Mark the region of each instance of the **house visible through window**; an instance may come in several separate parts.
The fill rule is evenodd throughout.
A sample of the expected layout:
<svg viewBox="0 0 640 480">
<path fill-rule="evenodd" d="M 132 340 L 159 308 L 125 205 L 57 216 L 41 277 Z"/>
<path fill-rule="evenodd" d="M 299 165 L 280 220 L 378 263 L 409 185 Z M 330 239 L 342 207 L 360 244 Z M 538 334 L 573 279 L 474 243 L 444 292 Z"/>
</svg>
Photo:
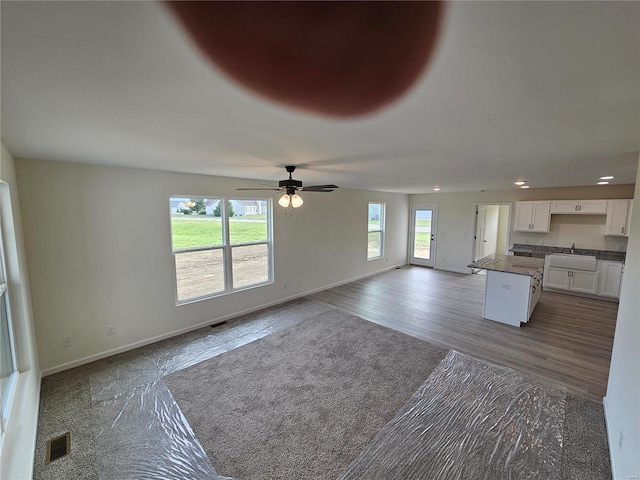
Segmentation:
<svg viewBox="0 0 640 480">
<path fill-rule="evenodd" d="M 385 207 L 384 203 L 368 203 L 368 242 L 367 259 L 373 259 L 382 257 L 384 253 L 384 235 L 385 213 Z"/>
<path fill-rule="evenodd" d="M 176 271 L 176 295 L 177 303 L 214 296 L 245 288 L 272 283 L 272 250 L 271 199 L 240 199 L 171 197 L 170 202 L 170 211 L 172 235 L 172 246 Z"/>
</svg>

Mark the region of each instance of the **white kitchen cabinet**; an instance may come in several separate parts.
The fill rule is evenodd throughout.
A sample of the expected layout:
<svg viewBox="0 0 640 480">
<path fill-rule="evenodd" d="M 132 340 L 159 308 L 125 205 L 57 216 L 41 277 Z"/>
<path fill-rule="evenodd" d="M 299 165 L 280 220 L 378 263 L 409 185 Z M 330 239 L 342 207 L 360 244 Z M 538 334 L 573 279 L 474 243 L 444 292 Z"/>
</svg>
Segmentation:
<svg viewBox="0 0 640 480">
<path fill-rule="evenodd" d="M 570 278 L 568 274 L 569 270 L 567 269 L 556 267 L 547 267 L 544 276 L 544 287 L 554 288 L 568 290 L 570 285 Z"/>
<path fill-rule="evenodd" d="M 598 283 L 599 271 L 575 270 L 557 267 L 551 267 L 549 266 L 545 268 L 544 281 L 543 285 L 548 288 L 559 289 L 578 292 L 582 293 L 597 294 L 598 290 Z"/>
<path fill-rule="evenodd" d="M 514 227 L 514 231 L 536 232 L 549 233 L 550 219 L 550 201 L 532 201 L 530 202 L 516 202 L 516 209 Z"/>
<path fill-rule="evenodd" d="M 550 213 L 553 214 L 607 214 L 607 200 L 562 200 L 560 201 L 552 201 Z"/>
<path fill-rule="evenodd" d="M 620 199 L 622 200 L 607 200 L 607 214 L 605 228 L 605 236 L 621 236 L 628 237 L 629 225 L 629 221 L 631 214 L 632 200 Z"/>
<path fill-rule="evenodd" d="M 598 295 L 615 298 L 619 298 L 623 272 L 624 267 L 624 263 L 619 261 L 599 260 L 597 267 L 599 274 L 598 291 Z"/>
</svg>

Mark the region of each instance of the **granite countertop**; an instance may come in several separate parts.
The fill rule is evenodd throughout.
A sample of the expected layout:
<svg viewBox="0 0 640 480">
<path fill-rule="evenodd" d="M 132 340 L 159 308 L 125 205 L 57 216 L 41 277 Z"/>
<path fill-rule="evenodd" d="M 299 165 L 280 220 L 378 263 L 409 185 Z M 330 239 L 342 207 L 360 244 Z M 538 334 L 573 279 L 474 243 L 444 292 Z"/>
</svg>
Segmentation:
<svg viewBox="0 0 640 480">
<path fill-rule="evenodd" d="M 536 273 L 541 272 L 544 266 L 544 259 L 509 255 L 493 254 L 468 264 L 468 268 L 473 268 L 511 273 L 523 275 L 534 276 Z"/>
<path fill-rule="evenodd" d="M 538 258 L 543 258 L 547 255 L 559 253 L 570 253 L 570 247 L 544 246 L 540 245 L 518 244 L 514 244 L 510 251 L 515 253 L 526 254 L 531 257 Z M 588 249 L 583 249 L 575 248 L 573 254 L 594 256 L 598 259 L 603 260 L 619 261 L 624 262 L 626 257 L 626 252 L 620 251 L 615 251 Z"/>
</svg>

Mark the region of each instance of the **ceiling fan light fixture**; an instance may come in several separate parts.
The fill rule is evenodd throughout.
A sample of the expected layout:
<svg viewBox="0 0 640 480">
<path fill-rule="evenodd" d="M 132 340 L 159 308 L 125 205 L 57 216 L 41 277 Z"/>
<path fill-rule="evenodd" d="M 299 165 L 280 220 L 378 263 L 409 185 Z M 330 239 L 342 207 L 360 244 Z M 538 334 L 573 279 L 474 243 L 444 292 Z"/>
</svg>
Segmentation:
<svg viewBox="0 0 640 480">
<path fill-rule="evenodd" d="M 289 205 L 291 200 L 289 195 L 285 193 L 279 200 L 278 202 L 281 207 L 287 208 Z"/>
<path fill-rule="evenodd" d="M 294 194 L 291 198 L 291 203 L 293 208 L 297 208 L 301 206 L 304 202 L 302 198 L 297 194 Z"/>
</svg>

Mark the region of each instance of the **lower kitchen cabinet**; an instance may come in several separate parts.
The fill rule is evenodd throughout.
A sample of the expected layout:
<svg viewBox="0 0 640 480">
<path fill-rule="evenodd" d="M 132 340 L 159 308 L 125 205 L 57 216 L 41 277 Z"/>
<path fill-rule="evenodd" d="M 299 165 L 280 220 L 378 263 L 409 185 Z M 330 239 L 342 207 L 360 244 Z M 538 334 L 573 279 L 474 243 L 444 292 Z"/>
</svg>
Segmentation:
<svg viewBox="0 0 640 480">
<path fill-rule="evenodd" d="M 557 267 L 547 267 L 544 278 L 544 286 L 549 288 L 566 290 L 584 293 L 597 294 L 598 290 L 598 283 L 599 271 L 594 271 L 574 270 Z"/>
<path fill-rule="evenodd" d="M 599 273 L 598 295 L 608 297 L 619 298 L 624 267 L 624 263 L 618 261 L 598 260 L 598 264 L 597 268 Z"/>
</svg>

